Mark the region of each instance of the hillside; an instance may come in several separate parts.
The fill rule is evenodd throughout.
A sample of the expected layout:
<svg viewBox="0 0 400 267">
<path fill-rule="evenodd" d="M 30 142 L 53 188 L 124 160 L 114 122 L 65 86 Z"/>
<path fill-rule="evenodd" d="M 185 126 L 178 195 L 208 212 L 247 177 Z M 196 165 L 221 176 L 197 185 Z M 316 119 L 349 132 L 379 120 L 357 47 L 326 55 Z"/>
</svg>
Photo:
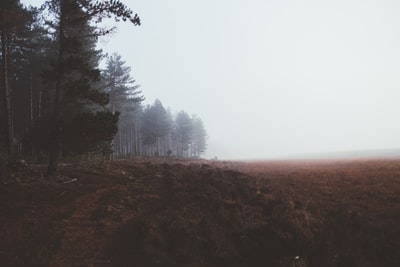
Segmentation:
<svg viewBox="0 0 400 267">
<path fill-rule="evenodd" d="M 61 170 L 66 181 L 76 181 L 70 183 L 58 184 L 41 179 L 44 166 L 30 166 L 22 168 L 0 188 L 0 230 L 0 261 L 3 266 L 293 266 L 296 260 L 296 266 L 400 266 L 400 255 L 397 250 L 400 245 L 400 160 L 305 161 L 253 162 L 254 163 L 208 161 L 144 160 L 65 165 Z"/>
</svg>

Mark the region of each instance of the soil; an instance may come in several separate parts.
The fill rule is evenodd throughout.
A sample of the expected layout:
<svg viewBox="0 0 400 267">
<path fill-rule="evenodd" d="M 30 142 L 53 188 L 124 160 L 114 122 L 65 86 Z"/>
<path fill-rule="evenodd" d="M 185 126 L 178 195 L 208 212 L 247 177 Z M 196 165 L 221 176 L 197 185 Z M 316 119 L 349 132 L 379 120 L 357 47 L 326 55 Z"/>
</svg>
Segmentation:
<svg viewBox="0 0 400 267">
<path fill-rule="evenodd" d="M 63 182 L 54 182 L 42 178 L 46 166 L 34 165 L 24 166 L 14 172 L 0 188 L 0 266 L 212 266 L 400 266 L 400 168 L 400 160 L 390 159 L 319 161 L 275 161 L 253 162 L 195 161 L 152 159 L 136 159 L 110 162 L 96 162 L 62 165 L 61 170 Z"/>
</svg>

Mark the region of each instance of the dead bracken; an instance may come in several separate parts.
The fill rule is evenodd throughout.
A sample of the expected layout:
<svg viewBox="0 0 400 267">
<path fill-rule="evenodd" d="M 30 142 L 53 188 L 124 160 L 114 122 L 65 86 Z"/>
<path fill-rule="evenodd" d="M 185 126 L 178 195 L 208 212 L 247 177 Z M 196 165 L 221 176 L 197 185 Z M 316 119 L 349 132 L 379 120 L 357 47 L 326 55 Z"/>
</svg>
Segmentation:
<svg viewBox="0 0 400 267">
<path fill-rule="evenodd" d="M 0 186 L 1 215 L 0 226 L 0 260 L 4 266 L 399 266 L 400 258 L 397 249 L 400 245 L 400 230 L 398 226 L 400 210 L 400 160 L 327 161 L 313 162 L 278 161 L 245 163 L 236 162 L 138 159 L 133 161 L 122 161 L 66 165 L 60 170 L 68 183 L 49 181 L 40 178 L 45 167 L 32 165 L 18 170 L 6 184 Z"/>
</svg>

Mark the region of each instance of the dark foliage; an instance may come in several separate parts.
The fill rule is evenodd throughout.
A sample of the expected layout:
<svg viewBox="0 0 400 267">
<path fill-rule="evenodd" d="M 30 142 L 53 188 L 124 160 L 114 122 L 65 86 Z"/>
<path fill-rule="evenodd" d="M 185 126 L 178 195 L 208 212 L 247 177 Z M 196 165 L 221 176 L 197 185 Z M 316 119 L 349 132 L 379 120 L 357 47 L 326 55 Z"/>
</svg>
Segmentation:
<svg viewBox="0 0 400 267">
<path fill-rule="evenodd" d="M 78 153 L 101 151 L 103 143 L 111 141 L 117 131 L 117 125 L 119 113 L 112 114 L 111 112 L 105 111 L 100 111 L 95 113 L 89 112 L 77 114 L 69 123 L 65 124 L 63 144 L 64 144 L 64 154 L 73 153 L 80 154 Z"/>
</svg>

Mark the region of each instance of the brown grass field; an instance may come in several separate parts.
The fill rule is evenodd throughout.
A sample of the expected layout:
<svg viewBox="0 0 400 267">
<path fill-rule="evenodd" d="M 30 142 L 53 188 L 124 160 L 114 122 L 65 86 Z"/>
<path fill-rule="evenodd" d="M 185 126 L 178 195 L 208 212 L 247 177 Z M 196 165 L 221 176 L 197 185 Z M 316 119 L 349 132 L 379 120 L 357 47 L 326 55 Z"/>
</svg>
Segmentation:
<svg viewBox="0 0 400 267">
<path fill-rule="evenodd" d="M 228 266 L 400 266 L 400 160 L 395 159 L 237 162 L 160 160 L 140 159 L 140 160 L 68 165 L 61 168 L 66 181 L 77 177 L 77 182 L 65 184 L 47 181 L 42 178 L 43 166 L 31 166 L 19 169 L 0 188 L 0 266 Z"/>
</svg>

